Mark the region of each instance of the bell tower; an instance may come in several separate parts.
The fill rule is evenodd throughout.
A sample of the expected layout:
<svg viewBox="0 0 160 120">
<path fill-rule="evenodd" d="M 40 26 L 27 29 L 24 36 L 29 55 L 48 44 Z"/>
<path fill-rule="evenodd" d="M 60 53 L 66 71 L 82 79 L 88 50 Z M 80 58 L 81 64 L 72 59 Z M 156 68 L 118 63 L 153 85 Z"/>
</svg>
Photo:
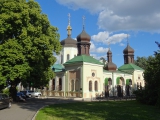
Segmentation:
<svg viewBox="0 0 160 120">
<path fill-rule="evenodd" d="M 134 49 L 130 47 L 128 39 L 128 34 L 127 36 L 127 47 L 123 50 L 124 56 L 124 64 L 129 64 L 130 63 L 134 64 Z"/>
<path fill-rule="evenodd" d="M 90 41 L 91 37 L 85 32 L 85 27 L 84 22 L 85 18 L 83 15 L 82 19 L 83 17 L 83 29 L 81 33 L 77 36 L 77 42 L 78 54 L 76 55 L 86 55 L 90 56 L 90 43 L 91 45 Z"/>
<path fill-rule="evenodd" d="M 70 19 L 71 15 L 69 13 L 68 15 L 68 19 L 67 34 L 67 38 L 61 41 L 62 49 L 60 54 L 61 64 L 62 64 L 73 58 L 77 55 L 77 41 L 75 40 L 71 37 L 71 33 L 72 29 Z"/>
</svg>

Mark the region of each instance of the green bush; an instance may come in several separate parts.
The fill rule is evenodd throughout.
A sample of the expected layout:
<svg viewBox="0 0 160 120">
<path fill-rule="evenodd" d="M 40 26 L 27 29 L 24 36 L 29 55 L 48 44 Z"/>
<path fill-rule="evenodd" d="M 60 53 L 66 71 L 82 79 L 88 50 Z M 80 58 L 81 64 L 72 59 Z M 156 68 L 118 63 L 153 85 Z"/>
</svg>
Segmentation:
<svg viewBox="0 0 160 120">
<path fill-rule="evenodd" d="M 8 95 L 9 97 L 9 88 L 6 88 L 2 90 L 3 92 L 4 93 Z"/>
</svg>

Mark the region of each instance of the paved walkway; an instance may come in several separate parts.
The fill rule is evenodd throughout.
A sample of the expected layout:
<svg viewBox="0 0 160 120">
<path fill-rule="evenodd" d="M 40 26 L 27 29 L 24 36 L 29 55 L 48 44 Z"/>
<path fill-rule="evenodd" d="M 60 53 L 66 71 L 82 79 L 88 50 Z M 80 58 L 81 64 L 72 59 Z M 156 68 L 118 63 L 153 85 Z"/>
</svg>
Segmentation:
<svg viewBox="0 0 160 120">
<path fill-rule="evenodd" d="M 34 99 L 27 99 L 26 102 L 20 102 L 12 103 L 12 104 L 11 108 L 8 108 L 0 110 L 0 120 L 32 120 L 32 119 L 38 110 L 42 107 L 46 105 L 59 103 L 60 101 L 57 99 L 52 98 L 44 99 L 36 99 L 32 98 Z M 64 102 L 62 101 L 61 101 L 62 103 Z"/>
<path fill-rule="evenodd" d="M 96 100 L 92 99 L 94 100 L 89 99 L 84 100 L 81 98 L 65 98 L 51 97 L 45 98 L 46 97 L 42 98 L 31 98 L 26 100 L 26 102 L 19 102 L 13 103 L 11 108 L 8 109 L 8 108 L 0 110 L 0 120 L 34 120 L 34 117 L 38 110 L 44 106 L 52 104 L 66 103 L 78 101 L 82 102 L 85 101 L 106 101 L 109 99 L 100 99 Z M 116 99 L 116 101 L 119 100 L 126 100 L 124 99 Z"/>
</svg>

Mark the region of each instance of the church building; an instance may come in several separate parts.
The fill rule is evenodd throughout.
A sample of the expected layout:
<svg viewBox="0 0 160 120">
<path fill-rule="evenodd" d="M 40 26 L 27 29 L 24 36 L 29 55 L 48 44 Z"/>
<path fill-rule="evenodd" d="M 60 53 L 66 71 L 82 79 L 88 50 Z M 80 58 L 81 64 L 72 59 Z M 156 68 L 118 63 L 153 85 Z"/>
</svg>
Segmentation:
<svg viewBox="0 0 160 120">
<path fill-rule="evenodd" d="M 52 67 L 53 72 L 56 74 L 55 78 L 51 79 L 49 83 L 49 96 L 50 96 L 73 97 L 86 99 L 95 97 L 99 95 L 106 97 L 113 96 L 123 97 L 124 96 L 128 96 L 132 95 L 133 91 L 138 89 L 142 89 L 144 86 L 143 69 L 139 67 L 134 64 L 134 49 L 132 49 L 128 43 L 126 47 L 123 51 L 124 57 L 124 64 L 118 68 L 117 68 L 116 64 L 112 62 L 112 52 L 110 48 L 106 54 L 108 63 L 107 64 L 104 69 L 104 65 L 98 60 L 90 56 L 90 48 L 91 42 L 90 44 L 91 37 L 87 34 L 85 30 L 84 25 L 83 26 L 82 32 L 77 36 L 77 40 L 72 39 L 71 34 L 72 29 L 70 23 L 70 19 L 69 22 L 67 29 L 68 34 L 66 39 L 62 40 L 61 43 L 62 47 L 63 47 L 60 53 L 61 63 L 59 64 L 54 64 Z"/>
</svg>

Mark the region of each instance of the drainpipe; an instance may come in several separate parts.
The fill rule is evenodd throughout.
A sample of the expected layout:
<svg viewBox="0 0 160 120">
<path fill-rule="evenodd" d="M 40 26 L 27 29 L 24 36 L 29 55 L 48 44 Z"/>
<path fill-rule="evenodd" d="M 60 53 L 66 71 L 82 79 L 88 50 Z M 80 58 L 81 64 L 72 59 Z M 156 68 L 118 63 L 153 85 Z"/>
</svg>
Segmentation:
<svg viewBox="0 0 160 120">
<path fill-rule="evenodd" d="M 115 92 L 114 85 L 115 87 L 114 82 L 114 75 L 112 71 L 112 83 L 113 95 L 113 97 Z"/>
</svg>

